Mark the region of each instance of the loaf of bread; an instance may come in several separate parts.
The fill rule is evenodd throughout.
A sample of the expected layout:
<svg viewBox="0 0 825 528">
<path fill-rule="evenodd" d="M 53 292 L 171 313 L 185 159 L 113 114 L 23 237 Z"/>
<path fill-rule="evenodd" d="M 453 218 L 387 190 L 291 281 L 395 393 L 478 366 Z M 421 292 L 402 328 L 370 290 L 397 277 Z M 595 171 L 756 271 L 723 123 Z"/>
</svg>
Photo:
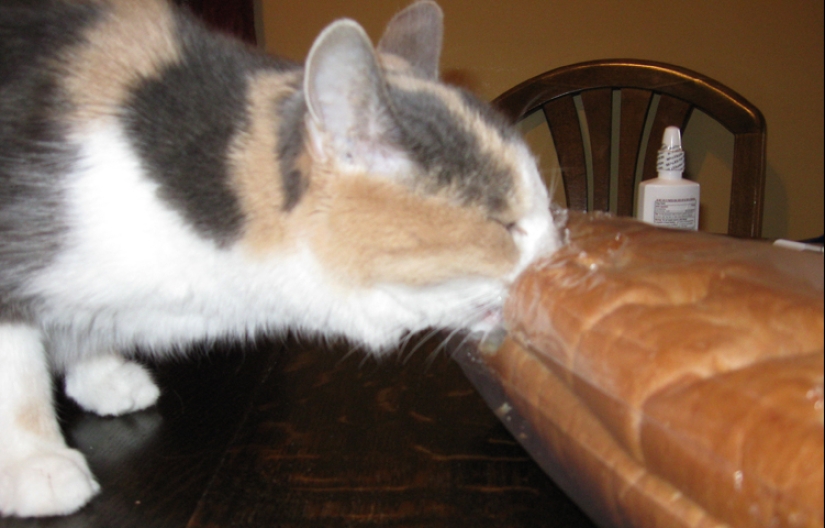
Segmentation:
<svg viewBox="0 0 825 528">
<path fill-rule="evenodd" d="M 732 526 L 736 527 L 823 526 L 823 327 L 822 256 L 775 248 L 764 242 L 736 240 L 722 236 L 657 229 L 630 219 L 572 213 L 568 224 L 569 244 L 522 275 L 513 288 L 505 312 L 509 335 L 499 349 L 478 354 L 493 380 L 503 392 L 507 410 L 525 422 L 528 433 L 519 432 L 542 465 L 598 523 L 607 526 Z"/>
</svg>

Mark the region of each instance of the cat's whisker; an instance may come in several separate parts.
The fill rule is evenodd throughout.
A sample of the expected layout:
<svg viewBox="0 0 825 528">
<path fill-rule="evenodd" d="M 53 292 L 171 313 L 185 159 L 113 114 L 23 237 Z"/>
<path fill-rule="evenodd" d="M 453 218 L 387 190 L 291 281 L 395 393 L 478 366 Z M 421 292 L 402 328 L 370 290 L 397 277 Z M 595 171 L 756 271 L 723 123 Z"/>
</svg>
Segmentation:
<svg viewBox="0 0 825 528">
<path fill-rule="evenodd" d="M 417 351 L 428 342 L 437 334 L 443 330 L 437 328 L 435 329 L 430 329 L 424 336 L 419 339 L 416 339 L 416 343 L 414 347 L 408 353 L 404 354 L 402 360 L 402 364 L 406 365 L 415 353 Z"/>
<path fill-rule="evenodd" d="M 339 360 L 336 365 L 340 366 L 341 364 L 345 363 L 348 359 L 354 355 L 362 352 L 362 350 L 357 344 L 353 343 L 348 343 L 348 349 Z M 363 359 L 359 366 L 363 368 L 364 360 L 370 356 L 366 354 L 363 354 Z"/>
<path fill-rule="evenodd" d="M 413 332 L 407 332 L 402 338 L 398 348 L 402 355 L 407 346 L 411 343 L 415 336 L 420 334 Z"/>
<path fill-rule="evenodd" d="M 490 330 L 485 330 L 482 335 L 478 338 L 474 337 L 473 333 L 467 332 L 459 344 L 453 348 L 454 351 L 458 351 L 462 349 L 469 341 L 476 340 L 479 342 L 483 342 L 486 339 L 490 332 Z"/>
<path fill-rule="evenodd" d="M 460 328 L 456 328 L 450 332 L 447 336 L 428 356 L 426 363 L 428 367 L 431 367 L 435 360 L 441 352 L 447 350 L 447 346 L 454 336 L 466 330 Z"/>
</svg>

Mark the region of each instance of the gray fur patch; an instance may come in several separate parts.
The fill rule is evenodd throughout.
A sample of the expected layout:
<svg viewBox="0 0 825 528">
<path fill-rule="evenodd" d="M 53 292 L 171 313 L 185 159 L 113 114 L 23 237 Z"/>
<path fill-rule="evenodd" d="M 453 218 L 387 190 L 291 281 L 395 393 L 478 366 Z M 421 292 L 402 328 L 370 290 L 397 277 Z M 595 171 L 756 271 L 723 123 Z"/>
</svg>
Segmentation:
<svg viewBox="0 0 825 528">
<path fill-rule="evenodd" d="M 282 70 L 291 69 L 292 65 L 252 51 L 235 41 L 210 33 L 197 21 L 183 13 L 176 13 L 176 20 L 182 53 L 182 61 L 166 68 L 157 79 L 148 79 L 135 88 L 124 117 L 125 125 L 141 157 L 147 164 L 151 177 L 161 184 L 161 197 L 183 215 L 198 233 L 222 246 L 230 244 L 240 236 L 244 220 L 243 213 L 230 182 L 228 152 L 233 138 L 250 124 L 245 110 L 249 74 L 260 69 Z"/>
<path fill-rule="evenodd" d="M 83 31 L 100 15 L 96 6 L 79 3 L 66 3 L 47 0 L 4 0 L 0 5 L 0 319 L 28 319 L 33 299 L 23 297 L 26 285 L 38 271 L 49 265 L 62 246 L 66 229 L 63 215 L 62 178 L 75 162 L 76 150 L 67 143 L 63 119 L 69 110 L 67 97 L 59 89 L 60 70 L 54 66 L 55 59 L 68 47 L 83 41 Z"/>
<path fill-rule="evenodd" d="M 297 165 L 297 159 L 303 149 L 305 138 L 303 120 L 307 110 L 302 91 L 297 90 L 294 95 L 282 101 L 279 108 L 277 137 L 278 141 L 276 156 L 278 160 L 281 175 L 284 200 L 282 209 L 287 212 L 292 210 L 299 202 L 308 186 L 307 176 L 302 174 Z"/>
<path fill-rule="evenodd" d="M 471 130 L 464 128 L 446 104 L 434 94 L 428 92 L 404 90 L 390 85 L 389 92 L 396 126 L 395 135 L 392 139 L 426 171 L 425 190 L 434 193 L 446 188 L 455 189 L 465 204 L 475 203 L 481 205 L 491 212 L 501 211 L 505 207 L 513 190 L 513 176 L 505 166 L 481 149 L 478 140 Z M 497 125 L 493 129 L 502 133 Z M 479 112 L 475 107 L 471 111 Z"/>
</svg>

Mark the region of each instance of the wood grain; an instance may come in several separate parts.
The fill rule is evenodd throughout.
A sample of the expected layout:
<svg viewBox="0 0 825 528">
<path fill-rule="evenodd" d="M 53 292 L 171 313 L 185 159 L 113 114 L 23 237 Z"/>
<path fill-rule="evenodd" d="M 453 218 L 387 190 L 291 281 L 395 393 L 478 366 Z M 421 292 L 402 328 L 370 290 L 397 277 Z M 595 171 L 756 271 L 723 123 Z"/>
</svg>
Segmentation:
<svg viewBox="0 0 825 528">
<path fill-rule="evenodd" d="M 438 527 L 546 527 L 591 527 L 590 521 L 548 478 L 499 422 L 445 351 L 434 352 L 440 341 L 431 340 L 412 353 L 413 346 L 378 361 L 346 346 L 330 347 L 290 339 L 286 342 L 262 341 L 253 346 L 227 345 L 200 352 L 189 361 L 152 366 L 164 393 L 156 409 L 108 420 L 86 414 L 61 397 L 60 412 L 66 437 L 85 454 L 104 491 L 78 514 L 62 518 L 34 520 L 0 519 L 0 528 L 41 527 L 77 528 L 106 527 L 343 527 L 347 526 Z"/>
</svg>

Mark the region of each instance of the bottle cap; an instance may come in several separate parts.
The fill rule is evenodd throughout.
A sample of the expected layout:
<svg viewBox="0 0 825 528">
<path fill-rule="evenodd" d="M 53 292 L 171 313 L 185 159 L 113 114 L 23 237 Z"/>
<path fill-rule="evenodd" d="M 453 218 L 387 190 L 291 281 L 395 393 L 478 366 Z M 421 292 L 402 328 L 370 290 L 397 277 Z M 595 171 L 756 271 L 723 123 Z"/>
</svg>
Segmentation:
<svg viewBox="0 0 825 528">
<path fill-rule="evenodd" d="M 666 179 L 681 179 L 685 164 L 684 157 L 684 152 L 681 146 L 681 136 L 680 129 L 674 126 L 670 126 L 665 129 L 663 136 L 662 143 L 657 155 L 657 165 L 658 177 Z"/>
<path fill-rule="evenodd" d="M 681 139 L 681 135 L 679 127 L 674 126 L 670 126 L 665 129 L 663 136 L 662 143 L 662 148 L 673 149 L 678 149 L 682 147 Z"/>
</svg>

